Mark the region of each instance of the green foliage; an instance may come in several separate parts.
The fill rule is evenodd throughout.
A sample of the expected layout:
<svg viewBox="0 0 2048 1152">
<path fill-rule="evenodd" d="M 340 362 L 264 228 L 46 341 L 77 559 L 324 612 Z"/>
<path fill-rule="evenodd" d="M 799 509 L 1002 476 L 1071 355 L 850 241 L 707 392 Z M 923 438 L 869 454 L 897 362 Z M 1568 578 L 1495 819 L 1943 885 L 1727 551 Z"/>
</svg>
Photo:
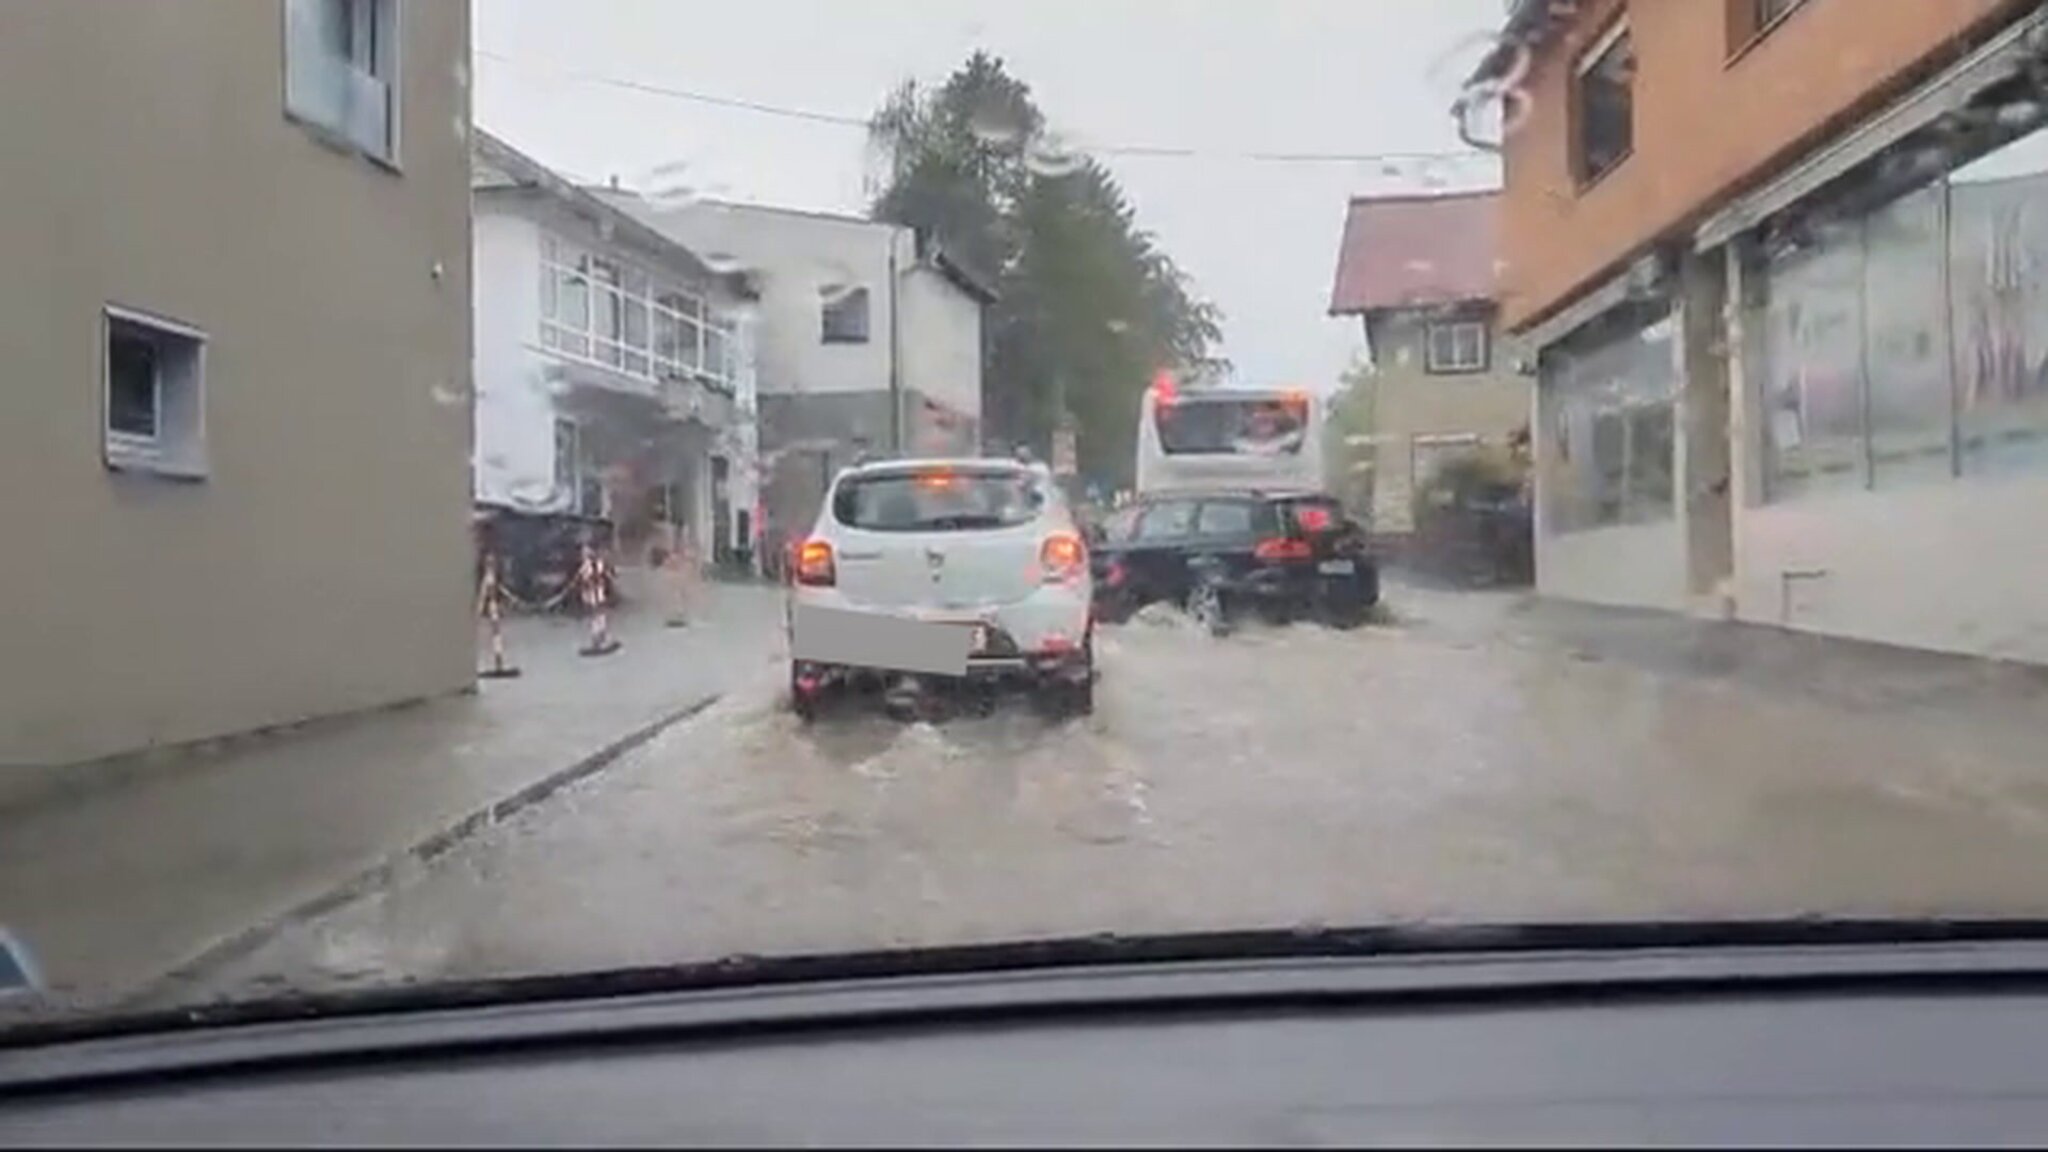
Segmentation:
<svg viewBox="0 0 2048 1152">
<path fill-rule="evenodd" d="M 1140 394 L 1160 367 L 1182 371 L 1220 366 L 1211 353 L 1221 339 L 1221 316 L 1136 221 L 1135 211 L 1115 179 L 1096 161 L 1059 151 L 1027 86 L 1006 72 L 1001 60 L 977 51 L 936 89 L 907 82 L 890 95 L 870 122 L 871 142 L 886 163 L 887 182 L 870 209 L 875 218 L 912 226 L 934 238 L 950 255 L 989 280 L 1000 294 L 984 325 L 984 430 L 988 439 L 1026 443 L 1046 456 L 1063 406 L 1077 422 L 1079 462 L 1084 475 L 1112 486 L 1130 483 Z"/>
</svg>

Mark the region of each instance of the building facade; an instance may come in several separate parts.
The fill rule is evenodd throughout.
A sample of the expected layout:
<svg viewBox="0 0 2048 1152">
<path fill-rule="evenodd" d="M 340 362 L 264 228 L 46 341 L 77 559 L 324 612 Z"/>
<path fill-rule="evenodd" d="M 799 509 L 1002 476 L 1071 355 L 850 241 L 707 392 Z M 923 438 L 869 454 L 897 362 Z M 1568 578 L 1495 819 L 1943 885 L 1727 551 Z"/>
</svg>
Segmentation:
<svg viewBox="0 0 2048 1152">
<path fill-rule="evenodd" d="M 764 518 L 771 536 L 807 531 L 832 474 L 864 451 L 925 456 L 975 455 L 981 447 L 982 311 L 992 297 L 978 282 L 908 228 L 855 217 L 708 201 L 668 207 L 626 191 L 606 198 L 721 266 L 744 267 L 759 287 L 757 354 Z"/>
<path fill-rule="evenodd" d="M 2035 662 L 2048 661 L 2048 551 L 2028 528 L 2048 491 L 2048 169 L 2041 5 L 1990 0 L 1717 0 L 1692 4 L 1604 1 L 1569 9 L 1519 2 L 1508 20 L 1511 38 L 1483 71 L 1506 96 L 1503 305 L 1537 359 L 1538 583 L 1544 592 L 1596 601 L 1697 611 L 1828 634 Z"/>
<path fill-rule="evenodd" d="M 475 497 L 479 506 L 499 513 L 600 523 L 615 536 L 622 561 L 632 563 L 681 536 L 701 559 L 716 560 L 751 551 L 755 446 L 752 292 L 745 278 L 710 268 L 693 252 L 548 169 L 503 141 L 480 131 L 475 135 L 476 376 L 477 380 Z"/>
<path fill-rule="evenodd" d="M 1499 194 L 1482 192 L 1457 195 L 1354 198 L 1349 205 L 1329 314 L 1360 317 L 1370 359 L 1372 531 L 1379 536 L 1401 537 L 1413 531 L 1416 491 L 1448 459 L 1483 447 L 1504 450 L 1529 423 L 1533 389 L 1521 373 L 1518 347 L 1502 337 L 1496 282 Z"/>
<path fill-rule="evenodd" d="M 19 0 L 0 19 L 0 94 L 8 167 L 0 240 L 27 274 L 11 278 L 0 313 L 0 461 L 10 562 L 0 566 L 0 765 L 68 763 L 459 690 L 472 683 L 474 651 L 469 556 L 469 15 L 467 6 L 367 0 L 280 0 L 188 5 L 111 5 Z"/>
</svg>

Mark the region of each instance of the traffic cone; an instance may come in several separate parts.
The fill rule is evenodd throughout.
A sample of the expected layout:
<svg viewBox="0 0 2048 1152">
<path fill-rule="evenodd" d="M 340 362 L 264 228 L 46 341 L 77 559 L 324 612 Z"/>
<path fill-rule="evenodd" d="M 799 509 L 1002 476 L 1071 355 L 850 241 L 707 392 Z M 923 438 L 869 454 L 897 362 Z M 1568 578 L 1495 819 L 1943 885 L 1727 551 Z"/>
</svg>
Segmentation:
<svg viewBox="0 0 2048 1152">
<path fill-rule="evenodd" d="M 506 663 L 502 625 L 502 609 L 503 591 L 499 581 L 495 556 L 487 557 L 480 593 L 481 612 L 488 625 L 490 635 L 491 665 L 479 673 L 480 677 L 497 679 L 514 678 L 521 675 L 521 669 Z"/>
<path fill-rule="evenodd" d="M 586 544 L 578 575 L 586 608 L 591 611 L 591 628 L 589 642 L 578 653 L 592 657 L 611 654 L 620 648 L 620 642 L 610 634 L 604 579 L 604 565 L 590 546 Z"/>
</svg>

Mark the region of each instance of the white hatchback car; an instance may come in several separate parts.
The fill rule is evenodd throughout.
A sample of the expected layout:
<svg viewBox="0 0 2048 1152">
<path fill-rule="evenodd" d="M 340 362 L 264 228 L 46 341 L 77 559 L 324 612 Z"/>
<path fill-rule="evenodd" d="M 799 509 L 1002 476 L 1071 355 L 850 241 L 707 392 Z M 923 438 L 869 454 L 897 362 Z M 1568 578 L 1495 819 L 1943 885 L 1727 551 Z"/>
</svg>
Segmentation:
<svg viewBox="0 0 2048 1152">
<path fill-rule="evenodd" d="M 793 549 L 788 614 L 792 701 L 799 715 L 811 717 L 823 691 L 871 674 L 895 689 L 916 690 L 928 677 L 943 683 L 1020 681 L 1063 712 L 1092 712 L 1094 672 L 1091 577 L 1085 539 L 1046 466 L 997 458 L 897 460 L 859 464 L 836 475 L 812 531 Z"/>
</svg>

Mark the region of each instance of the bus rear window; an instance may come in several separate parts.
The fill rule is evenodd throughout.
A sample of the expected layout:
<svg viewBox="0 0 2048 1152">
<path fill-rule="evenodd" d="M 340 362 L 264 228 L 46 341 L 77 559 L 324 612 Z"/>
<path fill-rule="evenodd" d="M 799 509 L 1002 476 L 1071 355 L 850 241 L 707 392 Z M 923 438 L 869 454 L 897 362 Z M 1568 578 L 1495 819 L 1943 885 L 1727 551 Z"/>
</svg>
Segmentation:
<svg viewBox="0 0 2048 1152">
<path fill-rule="evenodd" d="M 849 478 L 840 484 L 833 497 L 833 517 L 844 526 L 882 532 L 956 531 L 1012 527 L 1028 523 L 1042 512 L 1047 498 L 1038 478 L 1027 472 L 1008 470 L 935 469 L 912 472 L 871 474 Z"/>
<path fill-rule="evenodd" d="M 1278 399 L 1192 399 L 1184 397 L 1172 403 L 1155 407 L 1155 422 L 1163 452 L 1169 455 L 1214 454 L 1244 454 L 1291 455 L 1300 453 L 1308 422 L 1305 403 Z"/>
</svg>

